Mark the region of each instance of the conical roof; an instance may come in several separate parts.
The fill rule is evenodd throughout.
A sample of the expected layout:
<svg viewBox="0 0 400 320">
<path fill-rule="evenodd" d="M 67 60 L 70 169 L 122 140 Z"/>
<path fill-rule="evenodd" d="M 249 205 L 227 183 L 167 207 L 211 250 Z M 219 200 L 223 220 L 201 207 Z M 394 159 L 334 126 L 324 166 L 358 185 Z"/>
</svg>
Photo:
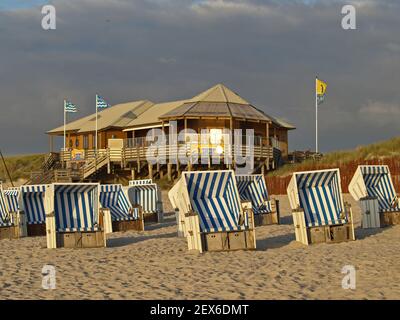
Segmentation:
<svg viewBox="0 0 400 320">
<path fill-rule="evenodd" d="M 209 89 L 184 102 L 183 104 L 167 112 L 159 117 L 163 120 L 184 117 L 231 117 L 240 119 L 262 121 L 272 122 L 272 119 L 263 112 L 259 110 L 226 86 L 222 84 L 217 84 Z"/>
<path fill-rule="evenodd" d="M 248 102 L 223 84 L 218 84 L 188 100 L 187 102 L 223 102 L 227 103 L 246 104 L 250 104 Z"/>
</svg>

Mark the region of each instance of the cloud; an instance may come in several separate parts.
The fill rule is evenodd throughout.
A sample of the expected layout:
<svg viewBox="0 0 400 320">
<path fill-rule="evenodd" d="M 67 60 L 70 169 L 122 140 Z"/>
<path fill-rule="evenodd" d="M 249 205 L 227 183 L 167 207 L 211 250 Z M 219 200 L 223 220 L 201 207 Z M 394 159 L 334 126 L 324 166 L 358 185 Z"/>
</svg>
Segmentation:
<svg viewBox="0 0 400 320">
<path fill-rule="evenodd" d="M 188 98 L 217 83 L 223 82 L 258 107 L 273 116 L 287 119 L 298 128 L 289 134 L 290 149 L 308 149 L 313 147 L 315 136 L 314 78 L 316 74 L 329 83 L 326 101 L 320 109 L 319 118 L 322 151 L 346 148 L 398 135 L 398 126 L 392 125 L 394 116 L 378 115 L 382 120 L 378 127 L 370 119 L 375 116 L 369 101 L 380 101 L 374 108 L 397 106 L 399 100 L 400 66 L 398 62 L 398 39 L 400 4 L 395 1 L 328 1 L 250 0 L 246 1 L 132 0 L 55 0 L 51 2 L 57 8 L 57 30 L 45 31 L 41 29 L 42 16 L 39 6 L 0 12 L 0 41 L 1 45 L 0 86 L 1 111 L 0 124 L 0 147 L 7 153 L 41 152 L 48 150 L 48 140 L 43 132 L 62 124 L 62 99 L 67 98 L 80 106 L 80 112 L 70 116 L 69 120 L 92 113 L 94 109 L 94 96 L 98 92 L 112 104 L 142 99 L 165 101 Z M 357 7 L 357 30 L 347 31 L 341 29 L 341 6 L 348 3 L 368 3 Z"/>
<path fill-rule="evenodd" d="M 360 117 L 374 126 L 377 126 L 381 127 L 390 125 L 394 125 L 398 126 L 398 124 L 400 117 L 400 103 L 395 104 L 393 103 L 388 103 L 376 101 L 369 101 L 366 105 L 362 106 L 359 110 Z"/>
</svg>

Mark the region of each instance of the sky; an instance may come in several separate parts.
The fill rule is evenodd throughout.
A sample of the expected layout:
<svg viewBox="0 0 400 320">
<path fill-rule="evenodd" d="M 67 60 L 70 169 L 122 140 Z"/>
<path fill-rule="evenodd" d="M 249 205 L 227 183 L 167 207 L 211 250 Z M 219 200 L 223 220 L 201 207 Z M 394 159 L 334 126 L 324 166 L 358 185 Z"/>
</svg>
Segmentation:
<svg viewBox="0 0 400 320">
<path fill-rule="evenodd" d="M 67 98 L 79 106 L 79 112 L 68 118 L 72 120 L 95 111 L 95 94 L 99 93 L 111 104 L 146 99 L 156 102 L 189 98 L 218 83 L 223 83 L 266 113 L 293 123 L 298 128 L 289 134 L 289 148 L 298 150 L 315 149 L 315 75 L 328 83 L 326 100 L 319 108 L 319 145 L 322 152 L 351 148 L 400 135 L 400 36 L 400 1 L 392 0 L 339 1 L 331 0 L 273 0 L 198 0 L 64 0 L 44 1 L 0 0 L 0 96 L 1 106 L 0 129 L 0 149 L 6 154 L 16 154 L 48 152 L 49 140 L 44 132 L 63 124 L 63 99 Z M 357 30 L 344 30 L 341 26 L 341 10 L 346 3 L 356 7 Z M 56 30 L 42 30 L 42 5 L 49 3 L 56 7 Z"/>
</svg>

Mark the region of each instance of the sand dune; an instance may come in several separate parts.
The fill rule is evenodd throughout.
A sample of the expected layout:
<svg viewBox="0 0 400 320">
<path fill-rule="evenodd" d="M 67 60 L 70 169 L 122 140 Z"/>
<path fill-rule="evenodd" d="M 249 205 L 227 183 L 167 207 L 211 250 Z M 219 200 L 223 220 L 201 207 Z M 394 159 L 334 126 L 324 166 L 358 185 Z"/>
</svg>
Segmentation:
<svg viewBox="0 0 400 320">
<path fill-rule="evenodd" d="M 323 244 L 306 247 L 294 241 L 294 230 L 286 197 L 281 197 L 282 225 L 257 228 L 257 251 L 243 251 L 216 253 L 194 254 L 187 251 L 185 239 L 176 237 L 175 217 L 169 216 L 163 224 L 148 226 L 145 232 L 112 233 L 105 249 L 84 249 L 78 250 L 64 249 L 46 250 L 44 237 L 0 241 L 0 299 L 288 299 L 400 299 L 400 226 L 381 229 L 365 230 L 360 229 L 360 210 L 347 194 L 345 199 L 352 203 L 356 226 L 357 241 L 338 244 Z M 340 286 L 343 276 L 341 272 L 342 266 L 355 265 L 357 272 L 357 290 L 345 290 Z M 42 279 L 41 270 L 46 263 L 56 266 L 56 290 L 44 290 L 41 286 Z M 172 208 L 165 204 L 164 209 L 168 212 Z"/>
</svg>

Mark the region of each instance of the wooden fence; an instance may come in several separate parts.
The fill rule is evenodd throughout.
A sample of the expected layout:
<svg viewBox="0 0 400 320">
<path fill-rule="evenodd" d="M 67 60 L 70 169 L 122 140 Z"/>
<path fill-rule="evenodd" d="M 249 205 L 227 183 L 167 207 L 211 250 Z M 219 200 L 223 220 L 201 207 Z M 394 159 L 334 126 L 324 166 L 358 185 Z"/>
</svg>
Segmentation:
<svg viewBox="0 0 400 320">
<path fill-rule="evenodd" d="M 311 166 L 308 164 L 303 166 L 301 165 L 297 166 L 296 171 L 300 171 L 317 170 L 337 168 L 340 169 L 342 189 L 343 193 L 348 193 L 348 186 L 359 164 L 360 165 L 388 165 L 390 170 L 395 189 L 399 194 L 400 190 L 400 156 L 395 158 L 376 160 L 359 160 L 333 165 L 325 165 L 317 162 Z M 282 194 L 287 194 L 286 189 L 293 174 L 284 177 L 272 176 L 267 176 L 266 181 L 269 194 L 273 194 L 277 195 Z"/>
</svg>

